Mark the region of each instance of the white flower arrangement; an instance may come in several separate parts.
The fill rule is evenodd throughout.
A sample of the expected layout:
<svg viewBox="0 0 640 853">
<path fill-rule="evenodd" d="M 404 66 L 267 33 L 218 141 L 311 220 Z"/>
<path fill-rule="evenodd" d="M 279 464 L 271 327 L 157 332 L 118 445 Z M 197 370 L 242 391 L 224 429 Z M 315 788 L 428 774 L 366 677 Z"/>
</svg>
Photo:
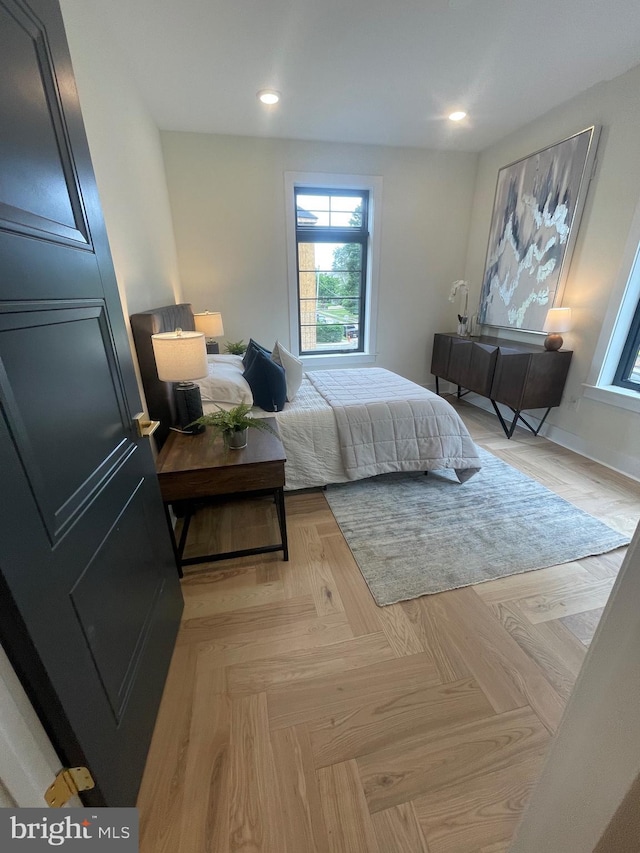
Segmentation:
<svg viewBox="0 0 640 853">
<path fill-rule="evenodd" d="M 457 280 L 452 285 L 449 297 L 449 301 L 453 303 L 455 300 L 459 293 L 463 298 L 463 305 L 461 314 L 458 314 L 458 319 L 460 323 L 466 323 L 468 319 L 468 308 L 469 286 L 467 281 L 463 280 Z"/>
<path fill-rule="evenodd" d="M 468 308 L 469 286 L 467 281 L 463 280 L 457 280 L 452 285 L 449 297 L 449 302 L 454 302 L 459 296 L 462 297 L 462 313 L 457 314 L 458 322 L 457 335 L 465 337 L 468 335 L 467 322 L 468 324 Z"/>
</svg>

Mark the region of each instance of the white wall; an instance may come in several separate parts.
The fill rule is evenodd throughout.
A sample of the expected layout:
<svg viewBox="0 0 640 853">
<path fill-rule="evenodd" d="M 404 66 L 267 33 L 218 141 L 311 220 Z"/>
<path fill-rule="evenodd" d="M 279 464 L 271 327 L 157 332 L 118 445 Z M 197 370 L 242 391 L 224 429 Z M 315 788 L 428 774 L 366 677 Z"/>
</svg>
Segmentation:
<svg viewBox="0 0 640 853">
<path fill-rule="evenodd" d="M 108 25 L 102 16 L 108 5 L 94 0 L 60 0 L 83 116 L 125 315 L 180 300 L 181 294 L 170 211 L 158 130 L 138 96 L 127 73 L 126 63 L 110 35 Z"/>
<path fill-rule="evenodd" d="M 640 432 L 637 413 L 584 397 L 582 384 L 586 381 L 611 294 L 621 272 L 620 266 L 640 192 L 640 164 L 638 134 L 640 123 L 640 66 L 613 80 L 602 83 L 559 107 L 483 152 L 480 158 L 465 275 L 474 285 L 477 300 L 482 280 L 495 185 L 499 168 L 593 124 L 601 124 L 603 128 L 598 149 L 597 174 L 591 184 L 562 303 L 572 308 L 574 330 L 564 336 L 566 347 L 575 351 L 562 405 L 549 416 L 549 437 L 590 457 L 640 478 Z"/>
<path fill-rule="evenodd" d="M 421 383 L 431 382 L 429 362 L 433 332 L 454 328 L 456 308 L 447 301 L 451 283 L 463 274 L 477 161 L 476 154 L 184 133 L 161 133 L 184 298 L 197 309 L 222 311 L 226 340 L 255 338 L 269 348 L 277 337 L 286 344 L 289 340 L 284 181 L 285 171 L 374 175 L 383 177 L 383 207 L 377 343 L 379 355 L 377 363 Z"/>
<path fill-rule="evenodd" d="M 22 807 L 41 808 L 45 806 L 44 794 L 55 778 L 56 773 L 60 770 L 61 764 L 3 649 L 0 646 L 0 807 Z M 75 796 L 70 803 L 71 808 L 81 806 L 79 798 Z"/>
</svg>

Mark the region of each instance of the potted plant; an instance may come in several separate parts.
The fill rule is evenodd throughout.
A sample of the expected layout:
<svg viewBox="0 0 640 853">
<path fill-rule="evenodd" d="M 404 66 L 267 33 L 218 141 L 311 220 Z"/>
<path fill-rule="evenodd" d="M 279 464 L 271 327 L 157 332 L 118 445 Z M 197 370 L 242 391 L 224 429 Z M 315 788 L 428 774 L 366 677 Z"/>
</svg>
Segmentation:
<svg viewBox="0 0 640 853">
<path fill-rule="evenodd" d="M 225 345 L 225 351 L 230 354 L 238 355 L 242 355 L 246 352 L 247 346 L 242 340 L 235 342 L 227 341 Z"/>
<path fill-rule="evenodd" d="M 203 415 L 193 423 L 211 427 L 215 435 L 222 434 L 225 445 L 231 449 L 241 449 L 247 446 L 248 429 L 253 428 L 265 430 L 277 436 L 277 433 L 265 419 L 250 417 L 251 406 L 247 404 L 240 404 L 228 410 L 218 407 L 219 411 Z"/>
</svg>

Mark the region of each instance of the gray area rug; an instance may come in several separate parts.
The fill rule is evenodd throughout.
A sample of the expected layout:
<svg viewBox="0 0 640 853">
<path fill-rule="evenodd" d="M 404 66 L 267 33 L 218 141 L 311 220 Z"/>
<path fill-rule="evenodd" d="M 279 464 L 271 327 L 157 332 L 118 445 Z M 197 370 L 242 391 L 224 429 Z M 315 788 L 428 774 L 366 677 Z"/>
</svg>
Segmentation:
<svg viewBox="0 0 640 853">
<path fill-rule="evenodd" d="M 627 544 L 629 539 L 573 505 L 488 452 L 481 450 L 483 469 L 466 483 L 460 484 L 452 473 L 443 472 L 391 474 L 329 487 L 325 496 L 377 603 L 383 605 L 563 563 L 606 552 Z"/>
</svg>

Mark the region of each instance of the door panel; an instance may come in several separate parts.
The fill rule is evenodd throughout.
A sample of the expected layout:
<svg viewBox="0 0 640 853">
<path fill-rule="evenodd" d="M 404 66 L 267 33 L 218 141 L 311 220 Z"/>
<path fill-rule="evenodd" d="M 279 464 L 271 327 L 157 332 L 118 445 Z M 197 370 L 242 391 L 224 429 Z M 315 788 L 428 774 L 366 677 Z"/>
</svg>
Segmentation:
<svg viewBox="0 0 640 853">
<path fill-rule="evenodd" d="M 0 134 L 0 185 L 2 189 L 0 212 L 3 226 L 19 232 L 87 243 L 87 229 L 64 130 L 53 67 L 49 61 L 46 38 L 41 23 L 25 8 L 12 4 L 7 8 L 0 8 L 0 54 L 3 58 L 3 65 L 11 69 L 11 75 L 0 75 L 0 102 L 3 118 L 12 126 L 12 134 Z"/>
<path fill-rule="evenodd" d="M 6 406 L 8 424 L 19 448 L 31 486 L 53 542 L 62 535 L 124 454 L 131 452 L 131 439 L 122 435 L 130 432 L 123 395 L 113 378 L 113 362 L 104 305 L 68 308 L 52 304 L 38 311 L 16 310 L 0 314 L 0 385 Z M 85 354 L 81 362 L 78 353 Z"/>
<path fill-rule="evenodd" d="M 126 331 L 76 95 L 59 8 L 53 0 L 0 0 L 0 254 L 0 640 L 27 690 L 58 753 L 71 765 L 87 764 L 98 784 L 84 797 L 88 805 L 134 805 L 182 609 L 182 599 L 148 440 L 136 437 L 131 414 L 141 410 Z"/>
<path fill-rule="evenodd" d="M 122 718 L 156 603 L 164 583 L 164 576 L 155 559 L 155 555 L 144 543 L 139 534 L 140 530 L 145 530 L 149 540 L 154 531 L 148 528 L 141 481 L 115 521 L 107 536 L 70 592 L 70 598 L 116 723 Z M 113 620 L 114 607 L 119 610 L 119 620 Z M 126 597 L 121 593 L 127 591 Z"/>
</svg>

